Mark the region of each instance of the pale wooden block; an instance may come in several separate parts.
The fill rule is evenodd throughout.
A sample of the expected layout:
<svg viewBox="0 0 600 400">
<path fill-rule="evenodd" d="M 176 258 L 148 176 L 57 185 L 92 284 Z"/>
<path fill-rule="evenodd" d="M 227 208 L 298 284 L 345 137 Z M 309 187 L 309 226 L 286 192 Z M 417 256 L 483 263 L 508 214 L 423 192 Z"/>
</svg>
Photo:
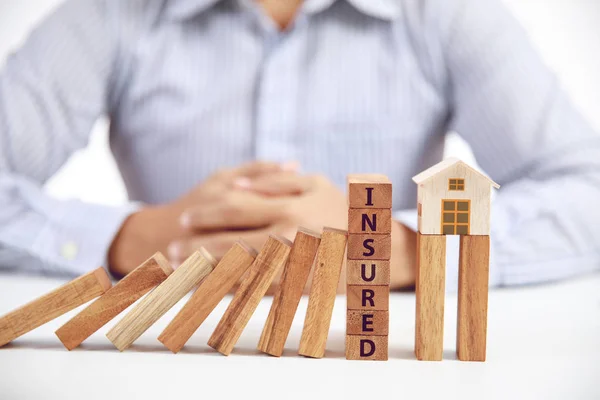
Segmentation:
<svg viewBox="0 0 600 400">
<path fill-rule="evenodd" d="M 346 335 L 386 336 L 389 334 L 389 311 L 385 310 L 347 310 L 347 318 Z"/>
<path fill-rule="evenodd" d="M 391 209 L 379 209 L 369 208 L 357 209 L 349 208 L 348 213 L 348 234 L 390 234 L 391 232 L 392 224 Z"/>
<path fill-rule="evenodd" d="M 157 339 L 174 353 L 178 353 L 193 334 L 229 291 L 249 268 L 257 256 L 256 250 L 241 242 L 237 242 L 232 247 L 223 257 L 215 268 L 206 278 L 184 306 Z"/>
<path fill-rule="evenodd" d="M 109 277 L 103 268 L 98 268 L 75 279 L 11 312 L 0 318 L 0 346 L 3 346 L 22 335 L 48 322 L 105 293 L 112 285 Z"/>
<path fill-rule="evenodd" d="M 389 260 L 391 255 L 391 234 L 350 234 L 348 238 L 348 250 L 347 255 L 348 259 L 365 261 L 369 260 Z"/>
<path fill-rule="evenodd" d="M 388 361 L 388 336 L 374 336 L 352 335 L 347 335 L 345 344 L 346 350 L 346 360 L 363 360 Z"/>
<path fill-rule="evenodd" d="M 346 269 L 346 282 L 350 285 L 390 285 L 390 262 L 387 260 L 347 260 Z"/>
<path fill-rule="evenodd" d="M 453 158 L 449 158 L 420 173 L 412 179 L 418 184 L 418 212 L 419 216 L 418 229 L 422 234 L 433 235 L 443 234 L 442 225 L 442 200 L 462 200 L 469 202 L 469 227 L 467 235 L 489 235 L 490 229 L 490 219 L 491 197 L 492 188 L 499 188 L 498 184 L 460 160 Z M 451 190 L 450 179 L 464 179 L 464 186 L 460 186 L 461 190 Z"/>
<path fill-rule="evenodd" d="M 457 343 L 457 356 L 460 361 L 486 361 L 486 346 L 487 324 L 489 268 L 490 246 L 490 236 L 461 236 L 460 241 L 458 298 Z"/>
<path fill-rule="evenodd" d="M 384 175 L 378 174 L 350 174 L 347 179 L 348 190 L 349 208 L 367 208 L 392 209 L 392 185 L 388 178 Z"/>
<path fill-rule="evenodd" d="M 299 349 L 299 354 L 305 356 L 316 358 L 320 358 L 324 356 L 337 289 L 343 263 L 347 239 L 347 232 L 331 228 L 324 228 L 315 264 L 307 311 L 305 318 Z"/>
<path fill-rule="evenodd" d="M 78 346 L 91 335 L 149 291 L 167 278 L 173 271 L 171 265 L 161 253 L 156 253 L 125 277 L 112 288 L 56 331 L 57 336 L 68 350 L 72 350 Z"/>
<path fill-rule="evenodd" d="M 213 269 L 217 262 L 203 247 L 194 253 L 163 282 L 146 296 L 111 329 L 106 335 L 111 342 L 121 351 L 125 350 L 151 326 L 190 291 L 194 287 L 200 283 Z"/>
<path fill-rule="evenodd" d="M 390 290 L 389 286 L 367 286 L 347 285 L 347 309 L 362 310 L 389 310 L 389 300 Z"/>
<path fill-rule="evenodd" d="M 444 306 L 445 286 L 445 260 L 446 238 L 442 235 L 423 235 L 417 231 L 417 258 L 416 281 L 415 287 L 416 291 L 416 315 L 415 338 L 415 354 L 418 360 L 438 361 L 442 359 L 443 351 Z"/>
<path fill-rule="evenodd" d="M 321 239 L 320 235 L 301 227 L 297 233 L 277 291 L 274 296 L 271 308 L 258 345 L 258 350 L 277 357 L 281 356 L 300 300 L 318 250 Z"/>
<path fill-rule="evenodd" d="M 265 294 L 274 278 L 285 263 L 289 254 L 292 244 L 286 238 L 270 235 L 235 294 L 225 313 L 208 341 L 208 345 L 224 355 L 230 354 L 259 303 Z"/>
</svg>

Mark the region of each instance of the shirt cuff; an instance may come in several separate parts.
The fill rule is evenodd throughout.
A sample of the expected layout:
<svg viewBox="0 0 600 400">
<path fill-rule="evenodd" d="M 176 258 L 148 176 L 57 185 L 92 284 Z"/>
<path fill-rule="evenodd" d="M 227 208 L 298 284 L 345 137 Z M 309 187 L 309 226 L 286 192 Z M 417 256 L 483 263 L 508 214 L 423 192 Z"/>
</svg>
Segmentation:
<svg viewBox="0 0 600 400">
<path fill-rule="evenodd" d="M 132 203 L 121 207 L 115 207 L 85 203 L 77 200 L 71 200 L 55 203 L 51 214 L 46 214 L 46 220 L 34 241 L 30 251 L 34 257 L 39 257 L 45 265 L 46 272 L 66 273 L 78 275 L 89 271 L 100 266 L 108 267 L 107 257 L 111 244 L 126 218 L 139 209 L 140 205 Z"/>
</svg>

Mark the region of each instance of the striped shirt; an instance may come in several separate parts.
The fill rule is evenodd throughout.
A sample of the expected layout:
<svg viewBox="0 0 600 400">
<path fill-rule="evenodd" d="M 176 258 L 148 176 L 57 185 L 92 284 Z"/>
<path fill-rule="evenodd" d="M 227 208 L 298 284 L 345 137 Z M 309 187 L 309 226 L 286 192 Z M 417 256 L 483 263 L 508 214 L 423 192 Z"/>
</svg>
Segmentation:
<svg viewBox="0 0 600 400">
<path fill-rule="evenodd" d="M 416 188 L 410 177 L 442 159 L 445 135 L 450 130 L 458 132 L 473 149 L 479 164 L 502 187 L 493 206 L 491 285 L 509 285 L 554 280 L 600 269 L 600 138 L 573 107 L 554 76 L 536 54 L 522 29 L 499 0 L 306 0 L 293 25 L 282 33 L 252 0 L 72 0 L 65 3 L 33 32 L 24 46 L 9 58 L 0 75 L 0 264 L 4 268 L 50 273 L 78 274 L 105 263 L 108 247 L 125 218 L 141 203 L 155 204 L 172 201 L 218 169 L 257 159 L 280 161 L 299 160 L 305 171 L 323 173 L 342 188 L 347 173 L 376 172 L 388 175 L 394 184 L 394 217 L 414 228 Z M 132 203 L 117 207 L 53 199 L 41 187 L 75 151 L 86 146 L 92 125 L 101 115 L 110 117 L 110 144 Z M 455 285 L 456 259 L 449 261 L 449 285 Z"/>
</svg>

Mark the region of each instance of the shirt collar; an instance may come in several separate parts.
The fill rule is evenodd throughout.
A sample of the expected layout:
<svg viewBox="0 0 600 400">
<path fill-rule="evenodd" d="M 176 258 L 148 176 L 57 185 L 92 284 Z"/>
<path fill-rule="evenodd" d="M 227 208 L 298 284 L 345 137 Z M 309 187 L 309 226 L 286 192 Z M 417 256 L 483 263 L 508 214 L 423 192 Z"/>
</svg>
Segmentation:
<svg viewBox="0 0 600 400">
<path fill-rule="evenodd" d="M 369 16 L 386 20 L 393 20 L 399 16 L 401 7 L 399 0 L 342 0 L 348 2 L 357 10 Z M 199 14 L 215 5 L 217 3 L 225 0 L 168 0 L 167 12 L 169 16 L 175 19 L 182 20 L 187 19 Z M 303 10 L 309 14 L 315 14 L 325 10 L 331 6 L 337 1 L 343 1 L 341 0 L 306 0 L 303 6 Z"/>
</svg>

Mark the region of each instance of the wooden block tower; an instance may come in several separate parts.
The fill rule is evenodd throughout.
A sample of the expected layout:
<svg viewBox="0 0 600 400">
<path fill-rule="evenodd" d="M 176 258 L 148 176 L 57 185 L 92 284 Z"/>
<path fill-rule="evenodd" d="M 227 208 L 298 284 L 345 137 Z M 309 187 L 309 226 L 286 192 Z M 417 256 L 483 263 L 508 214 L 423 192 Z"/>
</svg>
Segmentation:
<svg viewBox="0 0 600 400">
<path fill-rule="evenodd" d="M 499 185 L 458 159 L 450 157 L 412 178 L 418 186 L 418 222 L 417 245 L 416 298 L 415 352 L 418 360 L 441 361 L 443 352 L 443 341 L 446 235 L 460 235 L 457 341 L 457 354 L 460 361 L 486 361 L 487 310 L 489 267 L 490 204 L 492 188 L 498 189 Z"/>
<path fill-rule="evenodd" d="M 386 176 L 373 174 L 362 174 L 348 176 L 349 213 L 348 217 L 347 286 L 347 305 L 346 360 L 388 360 L 389 303 L 390 279 L 392 185 Z"/>
</svg>

